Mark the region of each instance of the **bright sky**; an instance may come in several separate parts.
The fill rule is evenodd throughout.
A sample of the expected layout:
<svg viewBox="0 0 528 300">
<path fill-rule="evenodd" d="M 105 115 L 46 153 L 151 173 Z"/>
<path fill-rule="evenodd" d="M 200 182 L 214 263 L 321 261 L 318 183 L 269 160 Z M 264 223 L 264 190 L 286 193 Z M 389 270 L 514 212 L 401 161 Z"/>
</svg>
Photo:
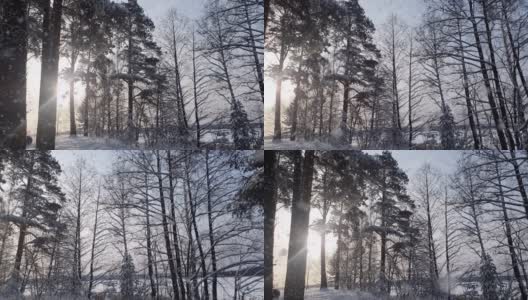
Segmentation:
<svg viewBox="0 0 528 300">
<path fill-rule="evenodd" d="M 201 17 L 202 9 L 207 0 L 138 0 L 138 3 L 143 7 L 145 12 L 153 21 L 157 26 L 170 7 L 176 8 L 179 13 L 192 19 Z M 38 110 L 38 104 L 40 80 L 41 65 L 39 60 L 32 58 L 28 61 L 27 90 L 27 109 L 28 135 L 35 135 L 36 133 Z M 58 87 L 58 103 L 57 107 L 58 113 L 57 119 L 59 124 L 58 129 L 60 131 L 69 130 L 69 87 L 68 82 L 59 76 Z M 80 84 L 76 84 L 75 99 L 76 104 L 78 106 L 84 96 L 84 86 Z M 59 72 L 68 66 L 67 60 L 61 57 L 59 69 Z M 118 0 L 115 2 L 125 2 L 128 0 Z"/>
<path fill-rule="evenodd" d="M 397 160 L 399 165 L 407 174 L 412 182 L 414 175 L 419 168 L 426 163 L 430 163 L 431 166 L 446 174 L 453 173 L 457 165 L 457 161 L 462 155 L 462 151 L 392 151 L 393 157 Z M 275 285 L 279 287 L 283 287 L 286 273 L 287 255 L 291 215 L 288 208 L 280 208 L 277 214 L 275 233 L 275 248 L 274 255 L 276 266 L 274 272 Z M 318 284 L 320 279 L 320 235 L 315 231 L 310 229 L 307 243 L 308 247 L 307 275 L 309 284 Z M 327 265 L 331 256 L 336 251 L 336 238 L 333 234 L 329 233 L 326 238 L 327 260 Z M 317 219 L 321 218 L 320 210 L 311 208 L 310 223 Z M 365 151 L 366 153 L 373 154 L 381 153 L 383 151 Z"/>
<path fill-rule="evenodd" d="M 111 150 L 55 150 L 51 153 L 57 160 L 60 164 L 63 171 L 74 164 L 77 158 L 84 158 L 89 165 L 93 166 L 96 171 L 101 174 L 107 173 L 111 171 L 112 165 L 116 158 L 118 152 Z"/>
<path fill-rule="evenodd" d="M 391 14 L 396 14 L 409 25 L 414 26 L 418 24 L 425 8 L 424 4 L 424 0 L 359 0 L 359 2 L 364 9 L 366 14 L 372 21 L 377 29 L 381 27 L 386 21 Z M 274 107 L 275 103 L 275 84 L 273 78 L 265 77 L 265 107 L 268 108 Z M 289 82 L 283 82 L 282 91 L 282 103 L 285 107 L 289 102 L 293 100 L 293 96 L 294 86 Z M 274 55 L 266 55 L 265 59 L 267 63 L 275 63 L 276 59 Z"/>
</svg>

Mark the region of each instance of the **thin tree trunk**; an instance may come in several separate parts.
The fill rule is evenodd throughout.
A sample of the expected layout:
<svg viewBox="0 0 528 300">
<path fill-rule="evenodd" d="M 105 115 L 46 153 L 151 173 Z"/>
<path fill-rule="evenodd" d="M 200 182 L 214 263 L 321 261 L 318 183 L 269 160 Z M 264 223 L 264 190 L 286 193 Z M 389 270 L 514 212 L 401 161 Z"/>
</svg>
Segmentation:
<svg viewBox="0 0 528 300">
<path fill-rule="evenodd" d="M 77 56 L 75 51 L 72 46 L 70 50 L 71 51 L 70 64 L 70 77 L 71 75 L 69 86 L 69 100 L 70 122 L 70 136 L 76 136 L 77 132 L 76 128 L 75 111 L 75 102 L 74 98 L 75 86 L 75 81 L 74 77 L 76 60 L 77 60 Z M 74 28 L 71 24 L 70 29 L 72 36 L 72 45 L 74 40 Z"/>
<path fill-rule="evenodd" d="M 157 296 L 156 282 L 153 276 L 154 276 L 153 264 L 152 247 L 151 235 L 150 214 L 149 196 L 148 181 L 148 176 L 145 172 L 145 182 L 144 180 L 146 190 L 145 193 L 145 206 L 146 228 L 146 235 L 147 257 L 147 264 L 149 279 L 150 286 L 151 290 L 150 294 L 152 299 L 155 299 Z"/>
<path fill-rule="evenodd" d="M 524 75 L 523 69 L 522 69 L 518 51 L 517 52 L 511 31 L 510 23 L 507 12 L 505 1 L 501 0 L 503 16 L 505 20 L 508 38 L 513 56 L 514 60 L 515 68 L 516 66 L 523 87 L 525 92 L 525 96 L 528 97 L 528 84 Z M 526 121 L 525 118 L 523 101 L 519 94 L 518 108 L 519 116 L 519 123 L 523 125 Z M 524 134 L 528 136 L 528 131 L 525 127 Z"/>
<path fill-rule="evenodd" d="M 328 190 L 327 183 L 328 170 L 326 168 L 323 175 L 323 194 L 322 220 L 321 237 L 320 260 L 320 264 L 321 272 L 320 270 L 321 276 L 320 289 L 325 289 L 328 287 L 326 269 L 326 234 L 327 218 L 329 210 L 327 195 Z"/>
<path fill-rule="evenodd" d="M 473 31 L 479 56 L 481 72 L 484 79 L 484 84 L 486 88 L 488 100 L 491 110 L 501 149 L 508 149 L 508 145 L 506 139 L 503 128 L 503 122 L 500 118 L 498 111 L 497 105 L 494 98 L 486 65 L 484 54 L 481 43 L 480 35 L 477 22 L 475 17 L 474 10 L 474 0 L 468 0 L 470 11 L 470 20 L 473 26 Z"/>
<path fill-rule="evenodd" d="M 469 88 L 469 80 L 465 60 L 465 53 L 463 47 L 462 37 L 462 33 L 460 27 L 460 20 L 457 19 L 457 30 L 459 39 L 458 44 L 460 48 L 459 53 L 461 57 L 461 64 L 462 68 L 463 78 L 464 93 L 466 102 L 467 114 L 472 134 L 474 146 L 474 149 L 480 149 L 481 147 L 475 122 L 475 116 L 473 110 Z"/>
<path fill-rule="evenodd" d="M 172 26 L 172 42 L 174 65 L 176 92 L 178 111 L 178 124 L 180 128 L 180 135 L 185 135 L 187 132 L 188 126 L 186 114 L 185 109 L 185 105 L 183 97 L 183 93 L 181 83 L 181 79 L 179 67 L 178 52 L 176 37 L 176 28 L 173 19 Z"/>
<path fill-rule="evenodd" d="M 299 105 L 300 98 L 298 94 L 299 93 L 296 93 L 292 104 L 292 109 L 291 122 L 292 122 L 290 135 L 290 139 L 291 141 L 295 141 L 296 139 L 298 120 L 297 120 Z M 302 69 L 303 61 L 304 49 L 302 46 L 300 52 L 301 50 L 299 61 L 296 78 L 296 90 L 299 90 L 301 85 L 301 77 L 300 73 Z"/>
<path fill-rule="evenodd" d="M 448 300 L 451 300 L 451 293 L 450 272 L 450 257 L 449 236 L 449 227 L 448 216 L 447 185 L 445 188 L 444 210 L 445 232 L 445 251 L 447 279 L 447 296 Z"/>
<path fill-rule="evenodd" d="M 163 181 L 162 177 L 160 155 L 159 150 L 157 150 L 156 153 L 157 169 L 157 173 L 160 197 L 162 220 L 163 233 L 165 242 L 170 273 L 173 291 L 175 299 L 179 300 L 179 292 L 176 275 L 173 257 L 173 253 L 171 248 L 170 241 L 165 203 L 165 200 L 163 196 Z"/>
<path fill-rule="evenodd" d="M 199 109 L 198 100 L 197 79 L 196 58 L 195 35 L 194 29 L 193 28 L 192 35 L 192 52 L 193 58 L 192 56 L 193 70 L 193 78 L 194 106 L 195 114 L 196 130 L 197 148 L 200 148 L 200 143 L 201 135 L 200 128 Z"/>
<path fill-rule="evenodd" d="M 528 218 L 528 196 L 524 182 L 524 180 L 520 170 L 520 167 L 517 161 L 517 158 L 516 151 L 512 150 L 510 150 L 511 159 L 510 162 L 513 165 L 514 169 L 515 176 L 521 197 L 527 218 Z"/>
<path fill-rule="evenodd" d="M 99 206 L 100 198 L 100 188 L 99 186 L 96 202 L 95 213 L 95 217 L 93 231 L 93 235 L 91 251 L 90 264 L 89 277 L 88 298 L 91 299 L 92 294 L 92 290 L 94 279 L 93 281 L 94 275 L 94 269 L 95 251 L 95 247 L 97 239 L 98 221 Z M 151 268 L 151 265 L 148 266 Z"/>
<path fill-rule="evenodd" d="M 134 70 L 132 70 L 133 65 L 132 56 L 133 43 L 132 30 L 132 17 L 130 11 L 128 14 L 128 33 L 127 31 L 128 39 L 127 64 L 127 72 L 128 77 L 126 81 L 128 88 L 128 101 L 127 130 L 127 139 L 130 144 L 134 139 L 134 130 L 133 115 L 134 97 L 133 93 L 134 89 L 134 82 L 132 79 L 132 77 Z M 134 0 L 128 0 L 130 6 Z"/>
<path fill-rule="evenodd" d="M 249 14 L 249 9 L 248 0 L 244 0 L 245 13 L 247 25 L 247 29 L 249 34 L 249 40 L 251 48 L 257 75 L 262 102 L 264 103 L 264 78 L 263 74 L 262 65 L 259 59 L 259 55 L 257 49 L 251 21 Z"/>
<path fill-rule="evenodd" d="M 487 0 L 481 1 L 483 12 L 485 28 L 486 28 L 487 43 L 488 45 L 491 62 L 491 67 L 494 79 L 495 85 L 495 89 L 499 102 L 499 106 L 502 118 L 504 125 L 504 130 L 506 134 L 510 150 L 515 150 L 516 146 L 512 135 L 510 130 L 509 119 L 506 106 L 505 100 L 503 96 L 502 88 L 500 83 L 499 74 L 497 67 L 496 68 L 495 52 L 492 39 L 492 35 L 490 27 L 490 22 L 488 16 L 488 5 Z"/>
<path fill-rule="evenodd" d="M 321 244 L 320 251 L 321 259 L 320 257 L 321 263 L 320 261 L 321 273 L 321 279 L 320 288 L 323 289 L 327 289 L 328 287 L 327 277 L 326 270 L 326 234 L 325 230 L 326 222 L 326 214 L 323 214 L 323 218 L 322 222 L 323 226 L 321 233 Z"/>
<path fill-rule="evenodd" d="M 526 289 L 525 284 L 521 275 L 519 267 L 519 261 L 517 257 L 513 242 L 512 233 L 509 217 L 507 211 L 506 204 L 504 198 L 504 194 L 503 190 L 501 173 L 499 167 L 498 162 L 495 162 L 495 168 L 497 175 L 498 184 L 499 192 L 499 196 L 501 203 L 507 240 L 508 244 L 508 248 L 512 264 L 513 272 L 518 284 L 521 295 L 520 299 L 524 300 L 528 299 L 528 295 Z"/>
<path fill-rule="evenodd" d="M 176 221 L 176 215 L 175 210 L 176 208 L 174 198 L 174 189 L 172 181 L 173 180 L 172 171 L 173 167 L 172 166 L 171 152 L 169 149 L 167 152 L 167 162 L 169 169 L 169 196 L 171 203 L 172 230 L 173 237 L 174 241 L 174 250 L 176 253 L 176 273 L 178 276 L 178 283 L 180 286 L 180 295 L 182 298 L 182 300 L 185 299 L 185 288 L 183 284 L 183 276 L 181 272 L 182 268 L 180 257 L 180 246 L 178 234 L 178 227 Z"/>
<path fill-rule="evenodd" d="M 218 300 L 217 291 L 217 276 L 218 278 L 217 269 L 217 263 L 215 245 L 216 244 L 214 236 L 213 225 L 212 209 L 211 188 L 210 181 L 209 158 L 209 150 L 206 150 L 206 155 L 205 159 L 206 165 L 206 173 L 207 193 L 208 217 L 209 233 L 210 251 L 211 255 L 212 277 L 212 300 Z"/>
<path fill-rule="evenodd" d="M 187 159 L 186 162 L 186 177 L 187 191 L 189 199 L 190 209 L 191 215 L 191 219 L 198 248 L 201 262 L 201 268 L 203 280 L 204 292 L 204 298 L 207 300 L 209 299 L 209 293 L 207 277 L 207 271 L 206 267 L 204 251 L 203 252 L 202 242 L 198 231 L 196 219 L 196 209 L 192 194 L 189 174 L 190 172 Z"/>
<path fill-rule="evenodd" d="M 178 278 L 178 282 L 180 289 L 180 295 L 183 300 L 185 299 L 185 290 L 183 280 L 183 276 L 181 272 L 182 268 L 180 257 L 179 237 L 175 211 L 174 186 L 178 184 L 173 184 L 174 177 L 173 176 L 173 167 L 171 155 L 171 151 L 167 149 L 167 158 L 169 178 L 169 197 L 171 204 L 171 213 L 172 223 L 173 239 L 175 251 L 176 271 Z"/>
<path fill-rule="evenodd" d="M 342 242 L 341 235 L 342 237 L 341 231 L 342 233 L 342 222 L 343 206 L 343 202 L 341 202 L 339 218 L 337 232 L 338 230 L 337 237 L 337 248 L 336 252 L 335 271 L 334 288 L 339 291 L 341 278 L 340 276 L 341 264 Z"/>
<path fill-rule="evenodd" d="M 409 133 L 409 149 L 413 149 L 413 132 L 412 105 L 412 79 L 413 79 L 412 75 L 413 51 L 413 38 L 411 34 L 410 41 L 409 63 L 409 68 L 408 87 L 409 91 L 408 92 L 408 111 Z"/>
</svg>

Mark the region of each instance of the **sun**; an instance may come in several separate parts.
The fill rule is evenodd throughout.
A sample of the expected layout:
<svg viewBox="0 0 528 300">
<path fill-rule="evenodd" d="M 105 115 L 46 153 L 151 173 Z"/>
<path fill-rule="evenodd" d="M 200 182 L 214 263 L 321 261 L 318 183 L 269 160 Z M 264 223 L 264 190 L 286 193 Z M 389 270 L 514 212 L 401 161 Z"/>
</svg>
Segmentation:
<svg viewBox="0 0 528 300">
<path fill-rule="evenodd" d="M 310 228 L 307 240 L 307 252 L 309 257 L 320 259 L 321 243 L 321 237 L 319 232 L 311 229 Z M 326 234 L 325 243 L 326 256 L 329 257 L 336 251 L 337 247 L 336 241 L 336 237 L 331 232 Z"/>
<path fill-rule="evenodd" d="M 265 77 L 265 92 L 264 94 L 265 100 L 264 104 L 266 108 L 270 108 L 274 107 L 275 103 L 276 83 L 276 81 L 271 77 Z"/>
</svg>

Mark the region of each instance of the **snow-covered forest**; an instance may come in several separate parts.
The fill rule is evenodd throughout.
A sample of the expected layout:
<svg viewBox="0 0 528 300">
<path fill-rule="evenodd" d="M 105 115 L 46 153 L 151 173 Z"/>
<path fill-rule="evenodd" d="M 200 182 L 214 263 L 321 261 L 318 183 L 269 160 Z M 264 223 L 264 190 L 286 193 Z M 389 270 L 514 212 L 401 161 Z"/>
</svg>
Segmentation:
<svg viewBox="0 0 528 300">
<path fill-rule="evenodd" d="M 263 153 L 259 151 L 155 151 L 38 151 L 2 152 L 0 158 L 0 299 L 261 299 L 263 288 L 263 212 L 260 179 L 263 175 Z"/>
<path fill-rule="evenodd" d="M 343 149 L 527 149 L 528 125 L 526 118 L 528 98 L 528 2 L 524 0 L 450 0 L 396 1 L 401 6 L 398 12 L 391 11 L 391 1 L 371 0 L 322 0 L 300 1 L 271 0 L 267 21 L 266 52 L 266 101 L 271 100 L 266 111 L 266 149 Z M 416 21 L 397 13 L 419 10 L 421 16 Z M 373 23 L 370 18 L 375 14 L 386 15 L 385 21 Z M 378 9 L 368 14 L 363 7 L 368 5 Z"/>
<path fill-rule="evenodd" d="M 117 145 L 119 149 L 168 147 L 175 149 L 213 148 L 232 149 L 259 149 L 263 145 L 264 59 L 264 0 L 205 0 L 193 19 L 180 12 L 177 1 L 162 1 L 156 5 L 164 5 L 164 15 L 152 19 L 141 5 L 147 6 L 156 1 L 127 0 L 3 0 L 0 4 L 0 99 L 2 103 L 0 114 L 0 144 L 20 149 L 31 143 L 41 150 L 72 148 L 108 148 L 105 143 Z M 35 72 L 33 65 L 38 65 L 40 75 L 35 79 L 30 72 Z M 85 139 L 74 139 L 78 135 L 92 138 L 92 145 Z"/>
<path fill-rule="evenodd" d="M 383 152 L 339 151 L 266 151 L 265 177 L 269 184 L 266 189 L 265 214 L 265 299 L 423 299 L 528 299 L 527 254 L 528 197 L 526 191 L 528 176 L 528 157 L 525 152 L 491 151 L 410 152 L 406 151 Z"/>
</svg>

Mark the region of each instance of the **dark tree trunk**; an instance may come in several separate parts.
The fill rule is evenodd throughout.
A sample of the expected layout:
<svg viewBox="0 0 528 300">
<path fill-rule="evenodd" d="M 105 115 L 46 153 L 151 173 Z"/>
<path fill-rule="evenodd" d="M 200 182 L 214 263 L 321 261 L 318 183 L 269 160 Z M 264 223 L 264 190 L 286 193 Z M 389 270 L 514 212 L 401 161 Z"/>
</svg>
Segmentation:
<svg viewBox="0 0 528 300">
<path fill-rule="evenodd" d="M 0 148 L 25 149 L 26 145 L 26 71 L 27 49 L 27 14 L 28 0 L 7 0 L 2 3 L 4 11 L 2 26 L 8 26 L 10 30 L 4 30 L 0 36 L 0 44 L 4 53 L 9 53 L 12 55 L 0 55 L 0 69 L 2 73 L 0 76 L 0 103 L 2 103 L 0 111 Z"/>
<path fill-rule="evenodd" d="M 321 259 L 320 265 L 321 269 L 320 273 L 321 277 L 320 289 L 326 289 L 328 286 L 326 270 L 326 232 L 324 228 L 325 225 L 326 227 L 326 214 L 324 214 L 323 217 L 323 228 L 321 232 L 321 249 L 320 247 L 321 256 L 320 261 Z"/>
<path fill-rule="evenodd" d="M 129 12 L 128 19 L 128 40 L 127 63 L 127 73 L 128 77 L 126 81 L 128 89 L 128 103 L 127 126 L 127 138 L 128 142 L 132 143 L 135 139 L 133 118 L 134 96 L 133 94 L 134 90 L 134 82 L 132 79 L 132 75 L 134 74 L 133 65 L 133 61 L 132 50 L 134 46 L 133 43 L 132 28 L 133 24 L 132 21 L 132 17 Z M 131 4 L 133 0 L 128 0 L 128 3 Z"/>
<path fill-rule="evenodd" d="M 497 175 L 499 192 L 499 196 L 501 203 L 507 240 L 508 244 L 508 248 L 512 264 L 513 272 L 518 284 L 521 295 L 520 299 L 524 300 L 528 299 L 528 295 L 526 289 L 525 284 L 521 275 L 519 267 L 519 260 L 517 256 L 513 241 L 512 234 L 511 226 L 506 206 L 502 185 L 502 180 L 500 170 L 497 162 L 495 162 L 495 167 Z"/>
<path fill-rule="evenodd" d="M 465 100 L 466 100 L 467 114 L 472 134 L 474 145 L 474 149 L 481 149 L 480 141 L 478 136 L 477 127 L 475 123 L 475 118 L 473 110 L 469 88 L 469 80 L 465 60 L 465 55 L 462 40 L 462 33 L 460 27 L 460 22 L 461 21 L 457 20 L 457 28 L 459 39 L 459 43 L 461 59 L 461 63 L 463 76 L 463 81 Z"/>
<path fill-rule="evenodd" d="M 70 78 L 69 89 L 69 100 L 70 122 L 70 135 L 72 136 L 76 136 L 77 134 L 75 116 L 75 106 L 74 95 L 75 81 L 73 77 L 75 75 L 73 75 L 75 71 L 75 62 L 76 58 L 74 54 L 72 52 L 70 71 L 72 78 Z M 73 48 L 71 51 L 74 52 Z"/>
<path fill-rule="evenodd" d="M 182 300 L 185 299 L 185 289 L 183 281 L 182 266 L 180 256 L 180 251 L 178 229 L 176 219 L 175 209 L 174 188 L 173 179 L 174 181 L 173 171 L 173 167 L 171 155 L 171 151 L 169 149 L 167 152 L 167 158 L 169 178 L 169 196 L 171 204 L 171 213 L 172 223 L 173 239 L 175 251 L 176 268 L 176 272 L 178 277 L 178 282 L 180 289 L 180 295 Z"/>
<path fill-rule="evenodd" d="M 447 190 L 447 186 L 445 189 L 444 210 L 445 232 L 445 257 L 446 261 L 447 291 L 447 296 L 448 300 L 451 300 L 451 296 L 450 267 L 451 269 L 450 260 L 450 251 L 449 240 L 450 234 L 449 230 L 448 213 L 448 205 Z"/>
<path fill-rule="evenodd" d="M 206 166 L 206 172 L 207 194 L 208 216 L 209 233 L 210 251 L 211 255 L 212 277 L 212 300 L 218 300 L 217 289 L 217 281 L 218 281 L 216 252 L 215 247 L 216 242 L 215 241 L 213 227 L 212 207 L 211 190 L 210 180 L 209 157 L 209 150 L 206 150 L 206 160 L 205 158 Z"/>
<path fill-rule="evenodd" d="M 94 222 L 92 244 L 91 251 L 90 264 L 89 277 L 88 298 L 91 299 L 92 294 L 92 290 L 94 279 L 94 269 L 95 251 L 95 247 L 97 239 L 98 222 L 99 204 L 99 198 L 100 194 L 98 194 L 96 202 L 95 213 L 95 218 Z"/>
<path fill-rule="evenodd" d="M 153 299 L 155 299 L 157 295 L 157 291 L 156 284 L 154 277 L 152 247 L 150 217 L 149 197 L 148 182 L 148 176 L 145 172 L 145 186 L 146 190 L 145 195 L 145 206 L 146 228 L 146 236 L 147 258 L 147 264 L 149 279 L 150 286 L 151 290 L 150 294 Z"/>
<path fill-rule="evenodd" d="M 39 112 L 37 128 L 37 148 L 41 150 L 51 150 L 55 148 L 56 123 L 57 105 L 57 87 L 59 58 L 60 38 L 62 15 L 62 0 L 54 0 L 52 15 L 49 14 L 49 0 L 46 0 L 44 4 L 44 13 L 43 30 L 44 34 L 42 50 L 42 61 L 41 84 L 39 102 Z"/>
<path fill-rule="evenodd" d="M 87 66 L 86 79 L 85 77 L 86 82 L 85 91 L 84 112 L 84 117 L 83 134 L 86 138 L 89 134 L 89 103 L 91 99 L 91 90 L 90 79 L 91 81 L 90 74 L 90 69 L 89 65 Z M 90 60 L 91 52 L 90 50 L 88 53 L 88 60 Z"/>
<path fill-rule="evenodd" d="M 339 218 L 337 232 L 338 230 L 337 237 L 337 248 L 336 253 L 335 268 L 335 272 L 334 287 L 337 291 L 340 287 L 340 282 L 341 278 L 340 275 L 341 265 L 342 243 L 342 238 L 341 240 L 342 234 L 341 235 L 342 229 L 342 219 L 343 207 L 343 203 L 341 203 L 340 213 Z"/>
<path fill-rule="evenodd" d="M 202 272 L 204 292 L 204 298 L 207 300 L 209 299 L 209 293 L 207 277 L 207 271 L 206 267 L 204 251 L 203 252 L 202 242 L 198 231 L 196 219 L 196 209 L 192 194 L 190 181 L 188 165 L 187 164 L 186 177 L 187 191 L 188 195 L 191 214 L 191 219 L 198 248 L 200 257 L 200 267 Z"/>
<path fill-rule="evenodd" d="M 473 31 L 479 56 L 481 73 L 484 79 L 484 84 L 486 88 L 488 100 L 491 110 L 501 149 L 508 149 L 508 145 L 506 139 L 503 128 L 503 122 L 500 118 L 497 105 L 494 98 L 486 65 L 484 54 L 481 43 L 480 35 L 477 22 L 475 18 L 474 9 L 474 0 L 468 0 L 470 11 L 470 20 L 473 27 Z"/>
<path fill-rule="evenodd" d="M 277 152 L 271 151 L 265 151 L 265 167 L 264 169 L 267 186 L 264 191 L 264 300 L 272 300 L 273 288 L 273 256 L 274 240 L 275 218 L 277 204 L 277 177 L 277 165 L 278 161 Z"/>
<path fill-rule="evenodd" d="M 257 79 L 259 84 L 259 88 L 262 100 L 264 104 L 264 82 L 263 69 L 262 71 L 263 65 L 260 61 L 258 51 L 256 46 L 255 39 L 253 31 L 252 24 L 249 14 L 249 9 L 248 0 L 244 0 L 245 15 L 247 24 L 247 28 L 249 35 L 249 40 L 251 48 L 257 75 Z"/>
<path fill-rule="evenodd" d="M 201 140 L 200 124 L 199 113 L 198 96 L 197 79 L 196 60 L 195 35 L 194 30 L 192 33 L 192 51 L 193 59 L 192 57 L 193 69 L 193 76 L 194 108 L 195 112 L 196 132 L 196 137 L 197 141 L 196 142 L 197 148 L 200 148 L 200 138 Z"/>
<path fill-rule="evenodd" d="M 15 257 L 14 265 L 13 268 L 12 277 L 17 285 L 16 288 L 19 289 L 18 285 L 20 282 L 20 274 L 22 257 L 24 253 L 25 243 L 25 237 L 27 233 L 27 227 L 24 223 L 19 226 L 19 235 Z M 27 218 L 26 206 L 31 204 L 29 202 L 30 200 L 30 192 L 32 189 L 32 179 L 31 175 L 27 176 L 27 180 L 22 207 L 22 218 Z M 34 164 L 34 156 L 30 156 L 32 157 L 30 171 L 30 175 L 33 170 Z"/>
<path fill-rule="evenodd" d="M 349 96 L 350 92 L 350 88 L 348 83 L 344 83 L 343 100 L 343 105 L 342 109 L 341 122 L 340 126 L 341 130 L 340 142 L 346 145 L 348 137 L 347 133 L 348 131 L 348 124 L 347 126 L 348 118 L 348 114 L 350 102 Z"/>
<path fill-rule="evenodd" d="M 484 21 L 486 31 L 487 41 L 491 63 L 491 67 L 493 74 L 495 86 L 495 90 L 499 101 L 499 106 L 502 118 L 504 125 L 504 129 L 508 141 L 509 149 L 515 150 L 516 146 L 512 134 L 510 130 L 509 118 L 504 97 L 503 96 L 502 88 L 500 82 L 499 73 L 496 65 L 495 52 L 492 39 L 492 33 L 490 27 L 490 23 L 488 15 L 489 4 L 488 1 L 490 0 L 482 0 L 481 2 L 483 11 Z"/>
<path fill-rule="evenodd" d="M 528 196 L 524 182 L 523 176 L 521 173 L 520 167 L 518 162 L 517 161 L 517 156 L 516 151 L 512 150 L 510 150 L 511 159 L 510 161 L 514 168 L 515 176 L 519 190 L 519 194 L 520 194 L 523 201 L 523 205 L 525 210 L 526 216 L 527 219 L 528 217 Z"/>
<path fill-rule="evenodd" d="M 295 141 L 297 132 L 299 103 L 300 101 L 298 93 L 296 93 L 292 104 L 292 112 L 291 121 L 292 123 L 290 135 L 290 139 L 291 141 Z M 301 87 L 301 77 L 300 73 L 302 69 L 304 49 L 301 46 L 301 53 L 298 66 L 296 78 L 296 90 L 299 90 Z"/>
<path fill-rule="evenodd" d="M 409 61 L 409 65 L 408 90 L 409 88 L 408 95 L 408 113 L 409 131 L 408 142 L 409 150 L 413 148 L 413 129 L 412 108 L 413 110 L 412 101 L 412 86 L 413 88 L 412 79 L 413 79 L 412 75 L 413 51 L 413 47 L 412 43 L 413 39 L 411 35 L 410 44 Z"/>
<path fill-rule="evenodd" d="M 288 261 L 284 294 L 284 299 L 299 300 L 304 299 L 307 250 L 306 249 L 306 243 L 309 226 L 309 219 L 312 184 L 314 168 L 314 150 L 307 150 L 303 161 L 300 151 L 296 155 L 296 169 L 299 168 L 296 172 L 299 178 L 294 179 L 298 187 L 293 186 L 298 194 L 292 198 L 292 214 L 288 255 Z"/>
<path fill-rule="evenodd" d="M 264 11 L 264 18 L 265 22 L 264 23 L 265 28 L 265 32 L 266 34 L 268 20 L 269 18 L 270 4 L 271 0 L 264 0 L 264 6 L 265 4 Z"/>
<path fill-rule="evenodd" d="M 157 166 L 157 173 L 160 197 L 162 220 L 163 233 L 164 237 L 170 274 L 174 296 L 176 300 L 179 300 L 179 290 L 178 288 L 176 274 L 173 257 L 173 253 L 171 248 L 170 241 L 168 226 L 166 208 L 165 204 L 165 200 L 163 196 L 163 189 L 164 191 L 163 182 L 161 169 L 161 165 L 159 149 L 156 154 Z"/>
</svg>

